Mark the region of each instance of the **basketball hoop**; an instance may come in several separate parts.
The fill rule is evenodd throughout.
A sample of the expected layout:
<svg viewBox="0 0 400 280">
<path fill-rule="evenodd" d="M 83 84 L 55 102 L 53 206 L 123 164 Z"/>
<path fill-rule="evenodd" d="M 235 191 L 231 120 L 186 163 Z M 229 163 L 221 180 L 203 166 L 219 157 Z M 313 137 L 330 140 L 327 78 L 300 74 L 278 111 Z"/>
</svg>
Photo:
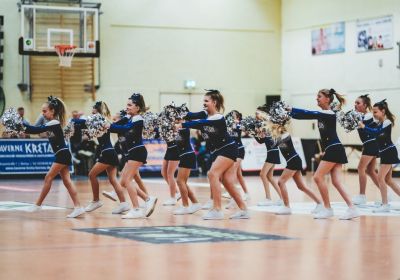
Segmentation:
<svg viewBox="0 0 400 280">
<path fill-rule="evenodd" d="M 69 45 L 55 45 L 54 47 L 56 50 L 57 55 L 58 53 L 59 59 L 59 66 L 62 67 L 71 67 L 72 60 L 77 48 L 75 47 L 77 46 Z"/>
</svg>

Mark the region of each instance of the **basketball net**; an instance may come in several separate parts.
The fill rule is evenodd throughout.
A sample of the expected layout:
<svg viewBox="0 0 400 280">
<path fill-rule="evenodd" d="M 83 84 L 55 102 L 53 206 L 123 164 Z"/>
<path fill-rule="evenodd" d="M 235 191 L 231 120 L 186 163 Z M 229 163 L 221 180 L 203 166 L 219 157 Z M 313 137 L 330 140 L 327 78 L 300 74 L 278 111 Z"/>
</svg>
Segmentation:
<svg viewBox="0 0 400 280">
<path fill-rule="evenodd" d="M 58 54 L 59 58 L 59 66 L 62 67 L 71 67 L 73 57 L 76 51 L 76 46 L 66 45 L 55 45 L 56 53 Z"/>
</svg>

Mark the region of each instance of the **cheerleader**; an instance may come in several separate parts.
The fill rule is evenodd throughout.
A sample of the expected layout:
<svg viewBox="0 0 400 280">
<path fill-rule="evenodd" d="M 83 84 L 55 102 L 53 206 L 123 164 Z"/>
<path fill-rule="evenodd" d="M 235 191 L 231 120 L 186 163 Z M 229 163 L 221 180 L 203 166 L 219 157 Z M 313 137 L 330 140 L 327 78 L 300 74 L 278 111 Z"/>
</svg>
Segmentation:
<svg viewBox="0 0 400 280">
<path fill-rule="evenodd" d="M 360 127 L 364 129 L 364 131 L 376 138 L 379 149 L 380 163 L 380 168 L 378 172 L 378 181 L 382 199 L 382 205 L 378 208 L 373 210 L 374 213 L 390 212 L 390 205 L 388 204 L 387 185 L 389 185 L 396 194 L 400 196 L 400 188 L 392 178 L 393 164 L 397 164 L 400 162 L 397 150 L 391 139 L 391 132 L 394 125 L 395 117 L 391 112 L 385 99 L 373 105 L 373 116 L 380 124 L 375 128 L 360 122 Z"/>
<path fill-rule="evenodd" d="M 119 122 L 111 124 L 109 131 L 113 133 L 119 133 L 124 134 L 126 149 L 128 153 L 126 162 L 121 175 L 121 185 L 126 188 L 130 197 L 133 207 L 128 213 L 122 216 L 123 219 L 131 219 L 148 217 L 153 213 L 157 200 L 157 198 L 151 196 L 145 195 L 146 207 L 144 212 L 140 209 L 137 197 L 138 193 L 132 181 L 134 176 L 142 165 L 146 163 L 147 155 L 147 151 L 142 141 L 143 119 L 140 114 L 145 112 L 147 110 L 142 94 L 134 94 L 128 99 L 126 113 L 132 117 L 121 119 Z"/>
<path fill-rule="evenodd" d="M 375 169 L 376 167 L 376 158 L 379 157 L 379 150 L 377 142 L 374 136 L 368 133 L 362 128 L 358 128 L 358 133 L 363 145 L 362 155 L 359 163 L 358 168 L 360 190 L 360 194 L 352 198 L 352 200 L 355 205 L 362 205 L 367 203 L 366 194 L 367 175 L 371 178 L 375 185 L 379 188 L 379 185 L 377 173 Z M 355 110 L 363 114 L 363 118 L 362 122 L 366 125 L 373 128 L 376 124 L 372 115 L 371 110 L 372 110 L 371 101 L 367 93 L 358 97 L 355 101 Z"/>
<path fill-rule="evenodd" d="M 163 202 L 163 206 L 174 206 L 181 197 L 177 190 L 176 182 L 174 176 L 179 164 L 179 154 L 177 145 L 175 141 L 166 141 L 167 145 L 167 149 L 162 163 L 162 167 L 161 172 L 162 176 L 168 185 L 170 192 L 170 198 Z"/>
<path fill-rule="evenodd" d="M 117 179 L 117 167 L 119 164 L 118 156 L 111 142 L 110 135 L 110 131 L 108 131 L 101 136 L 97 138 L 99 144 L 97 147 L 95 164 L 89 172 L 89 178 L 91 183 L 93 195 L 93 199 L 85 209 L 86 212 L 91 212 L 103 206 L 103 202 L 100 201 L 99 194 L 99 183 L 97 177 L 100 173 L 106 171 L 108 176 L 109 181 L 113 187 L 116 195 L 120 201 L 120 205 L 112 211 L 112 214 L 120 214 L 130 209 L 129 205 L 125 200 L 122 188 Z M 109 120 L 110 120 L 111 116 L 109 109 L 106 103 L 98 100 L 93 107 L 92 114 L 99 114 Z M 76 126 L 80 126 L 81 128 L 85 128 L 85 119 L 72 119 Z"/>
<path fill-rule="evenodd" d="M 334 214 L 330 202 L 328 189 L 324 177 L 326 174 L 330 173 L 333 184 L 345 201 L 349 208 L 347 210 L 339 219 L 350 219 L 358 217 L 359 213 L 346 192 L 341 182 L 340 177 L 342 166 L 342 164 L 348 163 L 344 148 L 337 135 L 336 128 L 336 114 L 329 108 L 334 99 L 335 96 L 339 103 L 340 107 L 344 104 L 345 100 L 343 96 L 338 93 L 333 89 L 323 89 L 318 92 L 316 100 L 318 105 L 323 111 L 311 111 L 294 108 L 290 109 L 292 117 L 295 119 L 317 119 L 319 131 L 321 135 L 321 141 L 324 148 L 324 154 L 320 163 L 315 173 L 313 178 L 316 183 L 321 194 L 324 205 L 324 208 L 314 215 L 314 218 L 319 219 L 325 219 L 333 216 Z"/>
<path fill-rule="evenodd" d="M 185 122 L 181 124 L 177 124 L 175 128 L 189 128 L 200 129 L 207 142 L 212 143 L 215 152 L 212 154 L 213 162 L 211 168 L 208 173 L 208 177 L 210 184 L 213 201 L 213 208 L 202 218 L 206 220 L 219 220 L 225 218 L 221 209 L 221 191 L 220 180 L 221 178 L 226 189 L 241 209 L 230 217 L 232 219 L 248 219 L 249 217 L 246 206 L 240 195 L 236 190 L 234 185 L 236 176 L 234 166 L 237 156 L 237 148 L 235 143 L 229 135 L 224 116 L 218 112 L 224 109 L 224 99 L 218 90 L 208 90 L 204 97 L 204 111 L 197 113 L 188 113 L 186 119 L 197 119 L 197 120 Z"/>
<path fill-rule="evenodd" d="M 290 135 L 287 131 L 286 126 L 281 126 L 277 124 L 273 124 L 271 127 L 271 133 L 274 138 L 279 137 L 276 142 L 279 149 L 285 159 L 287 164 L 280 177 L 278 181 L 279 188 L 283 199 L 284 205 L 279 208 L 276 213 L 278 215 L 291 215 L 291 209 L 289 203 L 289 198 L 286 186 L 286 182 L 292 177 L 295 182 L 296 186 L 313 200 L 317 205 L 312 212 L 312 214 L 318 213 L 323 207 L 320 200 L 317 197 L 304 183 L 301 171 L 302 171 L 302 161 L 295 149 Z"/>
<path fill-rule="evenodd" d="M 200 210 L 201 210 L 202 206 L 198 201 L 193 192 L 189 187 L 187 183 L 191 170 L 197 168 L 197 159 L 190 142 L 190 128 L 182 128 L 178 130 L 178 135 L 175 142 L 177 146 L 179 155 L 179 166 L 177 178 L 177 182 L 181 196 L 183 206 L 176 209 L 173 212 L 174 215 L 179 215 L 192 214 Z M 193 204 L 189 207 L 189 198 Z"/>
<path fill-rule="evenodd" d="M 273 173 L 275 164 L 280 164 L 280 159 L 279 150 L 274 141 L 273 141 L 271 136 L 265 136 L 263 137 L 255 137 L 256 141 L 261 144 L 265 144 L 267 151 L 267 157 L 263 166 L 260 173 L 260 177 L 262 181 L 266 195 L 266 199 L 257 203 L 258 206 L 269 206 L 276 205 L 281 206 L 283 205 L 282 198 L 279 187 L 277 183 L 273 177 Z M 279 197 L 278 201 L 274 203 L 271 198 L 269 184 L 270 182 L 277 193 Z M 261 106 L 257 108 L 256 115 L 256 119 L 261 120 L 265 114 L 264 109 L 265 111 L 265 106 Z"/>
<path fill-rule="evenodd" d="M 245 154 L 245 150 L 243 144 L 241 140 L 242 129 L 240 123 L 242 119 L 242 114 L 236 110 L 232 110 L 231 113 L 234 121 L 233 128 L 227 130 L 235 142 L 238 148 L 238 155 L 235 163 L 234 164 L 235 171 L 237 180 L 241 186 L 243 190 L 244 194 L 243 199 L 245 201 L 250 200 L 250 196 L 245 182 L 242 174 L 241 163 L 244 158 Z M 230 203 L 226 207 L 226 209 L 232 208 L 237 204 L 231 199 Z"/>
<path fill-rule="evenodd" d="M 119 152 L 122 156 L 120 160 L 118 170 L 122 170 L 127 160 L 128 153 L 126 143 L 125 145 L 126 139 L 124 136 L 124 133 L 118 133 L 118 140 L 114 147 L 118 155 Z M 145 201 L 148 194 L 148 192 L 141 178 L 139 170 L 134 175 L 134 180 L 138 186 L 137 189 L 138 196 Z M 126 114 L 125 110 L 121 110 L 118 114 L 113 117 L 113 120 L 117 123 L 115 124 L 120 124 L 120 119 L 121 123 L 125 123 L 131 117 Z M 103 196 L 117 202 L 118 197 L 115 191 L 102 191 Z M 144 208 L 142 205 L 139 207 Z"/>
<path fill-rule="evenodd" d="M 47 102 L 42 105 L 42 115 L 48 121 L 44 125 L 38 126 L 32 126 L 25 124 L 25 133 L 32 134 L 38 134 L 46 132 L 51 146 L 55 154 L 55 160 L 53 163 L 44 180 L 44 185 L 37 201 L 28 211 L 31 212 L 35 212 L 41 210 L 41 206 L 48 193 L 50 190 L 54 178 L 59 174 L 62 178 L 63 182 L 69 193 L 74 205 L 74 211 L 67 216 L 69 218 L 75 218 L 85 213 L 85 209 L 80 204 L 75 186 L 72 183 L 70 178 L 69 167 L 72 164 L 71 159 L 71 154 L 65 142 L 62 126 L 65 126 L 66 114 L 66 107 L 62 100 L 56 97 L 49 96 Z"/>
</svg>

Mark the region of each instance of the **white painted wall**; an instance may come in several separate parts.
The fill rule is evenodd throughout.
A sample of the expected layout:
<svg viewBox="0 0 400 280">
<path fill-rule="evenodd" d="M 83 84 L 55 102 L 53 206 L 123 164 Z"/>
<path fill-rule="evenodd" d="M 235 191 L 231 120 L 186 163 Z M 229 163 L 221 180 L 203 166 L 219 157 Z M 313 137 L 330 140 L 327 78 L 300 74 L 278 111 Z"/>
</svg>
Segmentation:
<svg viewBox="0 0 400 280">
<path fill-rule="evenodd" d="M 398 127 L 400 127 L 400 70 L 396 68 L 399 60 L 399 52 L 396 44 L 394 49 L 365 53 L 356 53 L 356 20 L 361 19 L 378 17 L 388 15 L 393 15 L 394 25 L 394 42 L 400 41 L 400 2 L 396 0 L 353 0 L 349 1 L 341 0 L 282 0 L 282 97 L 294 106 L 305 108 L 317 109 L 315 99 L 317 91 L 322 88 L 334 88 L 339 92 L 346 94 L 348 101 L 347 109 L 351 109 L 356 97 L 365 93 L 370 93 L 373 101 L 378 101 L 384 98 L 388 100 L 390 109 L 399 117 L 394 130 L 393 140 L 397 139 L 400 135 Z M 345 53 L 315 56 L 311 56 L 311 30 L 325 24 L 333 23 L 345 20 L 346 28 L 345 32 L 346 48 Z M 318 138 L 318 131 L 312 129 L 312 121 L 294 121 L 292 127 L 294 135 L 304 138 Z M 348 134 L 339 128 L 341 140 L 345 143 L 360 143 L 356 132 Z M 380 58 L 383 63 L 382 68 L 378 65 Z"/>
</svg>

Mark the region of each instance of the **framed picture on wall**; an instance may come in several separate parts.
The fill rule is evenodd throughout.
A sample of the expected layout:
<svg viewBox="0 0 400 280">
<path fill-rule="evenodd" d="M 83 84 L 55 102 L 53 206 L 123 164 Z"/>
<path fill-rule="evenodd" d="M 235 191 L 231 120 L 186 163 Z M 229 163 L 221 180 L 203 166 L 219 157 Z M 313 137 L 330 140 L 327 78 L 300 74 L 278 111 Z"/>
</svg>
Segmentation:
<svg viewBox="0 0 400 280">
<path fill-rule="evenodd" d="M 394 17 L 390 16 L 383 17 L 365 20 L 359 20 L 356 22 L 357 46 L 357 52 L 365 52 L 377 50 L 393 49 L 393 18 Z"/>
<path fill-rule="evenodd" d="M 338 23 L 331 24 L 323 26 L 322 25 L 319 29 L 315 29 L 311 31 L 312 46 L 311 51 L 312 55 L 319 55 L 328 54 L 341 53 L 345 51 L 345 22 L 340 22 Z"/>
</svg>

